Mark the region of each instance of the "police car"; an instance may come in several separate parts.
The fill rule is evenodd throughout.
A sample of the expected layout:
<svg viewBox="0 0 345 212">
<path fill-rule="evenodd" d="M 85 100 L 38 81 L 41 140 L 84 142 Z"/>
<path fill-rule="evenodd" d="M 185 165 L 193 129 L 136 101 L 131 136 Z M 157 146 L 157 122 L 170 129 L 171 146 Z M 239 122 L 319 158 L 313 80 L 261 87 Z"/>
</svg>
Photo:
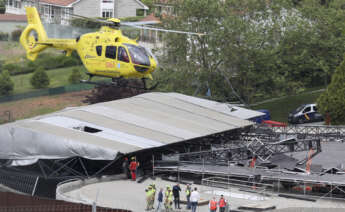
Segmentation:
<svg viewBox="0 0 345 212">
<path fill-rule="evenodd" d="M 300 124 L 312 122 L 317 122 L 322 121 L 324 120 L 322 114 L 319 113 L 317 109 L 317 105 L 315 103 L 313 104 L 304 104 L 297 108 L 296 110 L 289 114 L 288 118 L 288 122 L 294 124 Z"/>
</svg>

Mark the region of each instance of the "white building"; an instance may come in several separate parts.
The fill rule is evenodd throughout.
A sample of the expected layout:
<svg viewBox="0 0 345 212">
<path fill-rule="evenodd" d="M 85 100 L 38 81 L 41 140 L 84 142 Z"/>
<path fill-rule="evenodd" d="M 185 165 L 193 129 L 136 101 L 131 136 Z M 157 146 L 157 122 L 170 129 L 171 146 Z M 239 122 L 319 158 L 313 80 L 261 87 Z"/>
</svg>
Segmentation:
<svg viewBox="0 0 345 212">
<path fill-rule="evenodd" d="M 25 14 L 25 6 L 38 6 L 43 22 L 49 23 L 68 24 L 71 18 L 70 14 L 74 14 L 89 17 L 102 17 L 106 18 L 115 17 L 121 18 L 126 17 L 131 17 L 136 16 L 137 10 L 146 10 L 150 9 L 139 0 L 38 0 L 40 1 L 32 0 L 8 0 L 6 7 L 6 13 L 15 14 L 22 15 L 20 14 Z"/>
</svg>

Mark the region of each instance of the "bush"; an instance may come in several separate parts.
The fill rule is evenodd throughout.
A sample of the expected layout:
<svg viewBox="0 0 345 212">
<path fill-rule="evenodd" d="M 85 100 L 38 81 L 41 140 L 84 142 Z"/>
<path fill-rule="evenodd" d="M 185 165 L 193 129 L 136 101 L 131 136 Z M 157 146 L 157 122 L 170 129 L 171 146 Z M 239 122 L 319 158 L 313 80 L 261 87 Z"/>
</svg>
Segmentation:
<svg viewBox="0 0 345 212">
<path fill-rule="evenodd" d="M 14 88 L 14 84 L 10 77 L 9 71 L 5 70 L 0 74 L 0 95 L 6 95 L 10 94 L 13 90 Z"/>
<path fill-rule="evenodd" d="M 81 63 L 80 59 L 74 56 L 69 57 L 65 55 L 54 55 L 46 53 L 45 54 L 41 54 L 35 62 L 34 62 L 36 66 L 41 66 L 46 70 L 73 66 L 80 65 Z"/>
<path fill-rule="evenodd" d="M 6 7 L 1 5 L 0 6 L 0 14 L 5 14 L 6 10 Z"/>
<path fill-rule="evenodd" d="M 11 35 L 12 41 L 19 41 L 20 35 L 21 37 L 22 30 L 21 29 L 17 29 L 13 31 L 12 31 Z"/>
<path fill-rule="evenodd" d="M 11 63 L 9 64 L 5 64 L 3 65 L 3 69 L 8 70 L 10 74 L 11 75 L 15 75 L 19 73 L 21 73 L 22 68 L 19 64 Z"/>
<path fill-rule="evenodd" d="M 43 67 L 38 67 L 40 68 L 37 68 L 32 76 L 30 81 L 32 86 L 37 89 L 42 88 L 46 88 L 50 84 L 50 80 L 46 72 Z"/>
<path fill-rule="evenodd" d="M 5 4 L 5 0 L 0 0 L 0 14 L 4 14 L 6 10 Z"/>
<path fill-rule="evenodd" d="M 72 71 L 71 75 L 69 77 L 68 81 L 72 84 L 74 84 L 79 83 L 82 77 L 82 76 L 78 68 L 74 68 Z"/>
<path fill-rule="evenodd" d="M 0 32 L 0 41 L 8 41 L 9 37 L 9 33 L 4 32 Z"/>
<path fill-rule="evenodd" d="M 331 83 L 328 86 L 325 92 L 321 94 L 317 101 L 317 104 L 320 111 L 326 118 L 329 117 L 332 124 L 337 125 L 345 125 L 345 85 L 345 56 L 343 62 L 337 68 L 334 74 L 333 74 Z"/>
</svg>

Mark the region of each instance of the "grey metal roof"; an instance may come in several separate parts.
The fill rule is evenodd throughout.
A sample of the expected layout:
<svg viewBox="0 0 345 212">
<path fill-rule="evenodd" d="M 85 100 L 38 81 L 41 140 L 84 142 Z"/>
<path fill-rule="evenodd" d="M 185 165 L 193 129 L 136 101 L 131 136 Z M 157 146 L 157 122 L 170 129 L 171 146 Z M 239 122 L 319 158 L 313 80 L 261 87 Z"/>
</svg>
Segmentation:
<svg viewBox="0 0 345 212">
<path fill-rule="evenodd" d="M 77 156 L 93 159 L 111 160 L 115 158 L 118 152 L 129 153 L 144 149 L 162 146 L 181 141 L 252 125 L 251 121 L 243 120 L 248 117 L 245 111 L 233 115 L 228 105 L 175 93 L 146 93 L 134 97 L 108 102 L 85 106 L 66 109 L 47 115 L 19 121 L 9 124 L 0 126 L 0 158 L 21 160 L 40 158 L 61 158 Z M 238 118 L 239 114 L 244 114 L 244 118 Z M 249 115 L 258 115 L 253 112 Z M 236 111 L 242 111 L 239 107 Z"/>
</svg>

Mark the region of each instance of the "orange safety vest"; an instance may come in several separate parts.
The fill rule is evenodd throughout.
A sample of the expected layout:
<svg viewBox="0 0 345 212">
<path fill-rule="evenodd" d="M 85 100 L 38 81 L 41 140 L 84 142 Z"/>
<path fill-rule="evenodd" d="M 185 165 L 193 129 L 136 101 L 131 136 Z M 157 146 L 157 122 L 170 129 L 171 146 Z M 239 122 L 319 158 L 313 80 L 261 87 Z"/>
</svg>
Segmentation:
<svg viewBox="0 0 345 212">
<path fill-rule="evenodd" d="M 212 210 L 216 210 L 217 208 L 217 202 L 212 200 L 210 202 L 210 209 Z"/>
<path fill-rule="evenodd" d="M 132 171 L 135 171 L 137 167 L 137 163 L 134 161 L 133 160 L 130 164 L 130 168 L 128 168 Z"/>
<path fill-rule="evenodd" d="M 219 201 L 219 207 L 225 207 L 226 206 L 226 202 L 225 202 L 224 198 L 221 198 Z"/>
</svg>

